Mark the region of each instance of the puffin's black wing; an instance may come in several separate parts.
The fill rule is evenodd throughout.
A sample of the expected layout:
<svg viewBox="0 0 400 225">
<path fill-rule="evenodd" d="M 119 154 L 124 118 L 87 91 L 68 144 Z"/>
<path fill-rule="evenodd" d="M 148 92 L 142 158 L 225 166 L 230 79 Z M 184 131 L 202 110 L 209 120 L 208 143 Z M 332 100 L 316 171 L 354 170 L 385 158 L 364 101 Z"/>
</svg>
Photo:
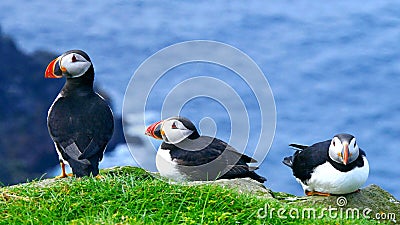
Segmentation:
<svg viewBox="0 0 400 225">
<path fill-rule="evenodd" d="M 217 149 L 221 152 L 220 159 L 216 159 L 225 162 L 229 170 L 220 177 L 220 179 L 229 179 L 249 177 L 261 183 L 265 182 L 267 179 L 255 173 L 254 170 L 258 170 L 258 167 L 249 167 L 246 163 L 256 163 L 256 160 L 246 155 L 242 154 L 238 152 L 231 146 L 219 139 L 215 139 L 215 140 L 210 147 L 211 148 Z"/>
<path fill-rule="evenodd" d="M 225 142 L 219 139 L 206 136 L 202 136 L 194 140 L 186 140 L 185 143 L 180 143 L 178 147 L 174 145 L 169 145 L 165 143 L 162 144 L 161 148 L 165 149 L 166 148 L 170 150 L 171 158 L 180 165 L 187 166 L 200 166 L 211 162 L 215 162 L 216 167 L 211 169 L 223 171 L 227 171 L 219 179 L 228 179 L 245 177 L 249 177 L 261 182 L 267 181 L 266 179 L 256 174 L 253 170 L 258 169 L 255 167 L 249 167 L 246 163 L 254 163 L 258 161 L 248 156 L 242 154 L 238 152 L 232 147 Z M 197 149 L 197 151 L 188 151 L 183 149 Z"/>
<path fill-rule="evenodd" d="M 293 171 L 293 175 L 304 182 L 311 178 L 311 174 L 318 165 L 322 165 L 323 163 L 327 162 L 328 158 L 328 151 L 331 140 L 326 141 L 317 143 L 312 145 L 308 147 L 303 150 L 297 150 L 291 158 L 292 161 L 291 166 Z"/>
<path fill-rule="evenodd" d="M 257 161 L 249 157 L 238 152 L 232 147 L 225 142 L 219 139 L 206 136 L 202 136 L 194 140 L 186 140 L 180 143 L 176 146 L 171 144 L 162 143 L 161 148 L 170 150 L 171 157 L 181 165 L 192 166 L 196 166 L 205 164 L 215 160 L 222 155 L 223 159 L 227 162 L 236 162 L 241 165 L 248 165 L 245 163 L 253 163 Z"/>
<path fill-rule="evenodd" d="M 105 101 L 97 94 L 93 93 L 82 98 L 81 96 L 71 96 L 58 98 L 49 111 L 48 120 L 48 126 L 50 134 L 64 160 L 68 161 L 76 176 L 84 176 L 90 174 L 97 175 L 98 171 L 98 162 L 102 159 L 104 150 L 113 133 L 113 116 L 111 110 Z"/>
</svg>

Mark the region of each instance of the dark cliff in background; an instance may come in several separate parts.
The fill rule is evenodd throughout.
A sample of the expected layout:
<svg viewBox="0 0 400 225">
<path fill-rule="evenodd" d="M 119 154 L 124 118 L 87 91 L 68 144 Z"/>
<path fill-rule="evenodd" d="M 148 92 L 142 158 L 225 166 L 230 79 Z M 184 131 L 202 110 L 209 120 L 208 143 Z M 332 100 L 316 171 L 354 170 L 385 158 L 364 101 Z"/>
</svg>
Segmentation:
<svg viewBox="0 0 400 225">
<path fill-rule="evenodd" d="M 5 185 L 23 182 L 29 179 L 39 178 L 50 168 L 58 164 L 58 157 L 48 133 L 46 123 L 47 111 L 53 101 L 62 87 L 65 81 L 64 79 L 44 79 L 44 72 L 47 65 L 56 55 L 48 52 L 38 51 L 28 55 L 20 51 L 13 40 L 8 36 L 2 33 L 0 28 L 0 136 L 0 182 Z M 116 118 L 114 135 L 106 151 L 110 151 L 119 143 L 124 141 L 121 122 L 120 118 Z M 102 92 L 106 99 L 108 94 Z"/>
</svg>

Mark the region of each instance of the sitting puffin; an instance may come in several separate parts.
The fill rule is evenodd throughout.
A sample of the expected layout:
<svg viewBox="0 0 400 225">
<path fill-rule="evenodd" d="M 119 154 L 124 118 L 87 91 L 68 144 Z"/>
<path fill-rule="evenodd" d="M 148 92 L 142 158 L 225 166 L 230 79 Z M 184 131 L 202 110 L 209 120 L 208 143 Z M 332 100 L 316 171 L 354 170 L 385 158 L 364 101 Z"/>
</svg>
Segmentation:
<svg viewBox="0 0 400 225">
<path fill-rule="evenodd" d="M 94 68 L 88 55 L 84 52 L 80 50 L 71 50 L 64 53 L 49 64 L 45 73 L 45 78 L 57 78 L 66 77 L 66 83 L 51 106 L 48 112 L 47 123 L 50 136 L 54 142 L 57 153 L 58 153 L 62 172 L 57 178 L 62 178 L 72 175 L 65 172 L 65 164 L 69 164 L 72 169 L 73 174 L 77 177 L 87 176 L 91 175 L 96 176 L 99 172 L 98 165 L 103 156 L 104 151 L 113 133 L 114 125 L 112 112 L 106 101 L 93 90 L 94 74 Z"/>
<path fill-rule="evenodd" d="M 356 142 L 356 138 L 349 134 L 336 134 L 333 139 L 314 144 L 310 146 L 306 146 L 295 144 L 290 144 L 290 146 L 298 149 L 293 156 L 285 157 L 283 163 L 292 168 L 293 174 L 298 182 L 302 185 L 306 195 L 318 195 L 325 196 L 346 194 L 358 191 L 361 186 L 366 182 L 369 172 L 369 165 L 364 151 L 359 148 Z"/>
<path fill-rule="evenodd" d="M 249 177 L 261 183 L 265 182 L 266 178 L 260 176 L 254 172 L 258 167 L 249 167 L 246 163 L 254 163 L 258 161 L 238 152 L 232 147 L 223 141 L 216 138 L 205 136 L 200 136 L 194 124 L 189 120 L 183 117 L 172 117 L 165 120 L 154 123 L 147 128 L 145 134 L 152 137 L 163 141 L 156 155 L 156 166 L 161 175 L 176 181 L 212 180 L 219 179 L 229 179 Z"/>
</svg>

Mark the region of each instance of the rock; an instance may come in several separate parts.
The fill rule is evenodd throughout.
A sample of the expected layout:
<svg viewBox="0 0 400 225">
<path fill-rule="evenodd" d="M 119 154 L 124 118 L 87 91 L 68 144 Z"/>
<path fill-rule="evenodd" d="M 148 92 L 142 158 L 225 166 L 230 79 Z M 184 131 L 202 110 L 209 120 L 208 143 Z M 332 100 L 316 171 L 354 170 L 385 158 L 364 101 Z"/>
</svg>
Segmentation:
<svg viewBox="0 0 400 225">
<path fill-rule="evenodd" d="M 249 178 L 226 179 L 222 179 L 214 181 L 200 181 L 178 182 L 172 181 L 166 179 L 162 177 L 157 173 L 152 173 L 152 175 L 159 179 L 161 179 L 172 184 L 177 185 L 186 185 L 190 186 L 207 185 L 217 185 L 226 188 L 233 189 L 240 193 L 248 194 L 252 194 L 262 198 L 274 198 L 271 190 L 266 188 L 265 186 L 254 180 Z"/>
<path fill-rule="evenodd" d="M 382 217 L 385 216 L 387 220 L 391 220 L 392 222 L 396 222 L 395 218 L 400 218 L 400 202 L 393 195 L 374 184 L 372 184 L 362 189 L 358 192 L 339 196 L 321 197 L 323 196 L 306 196 L 302 197 L 290 196 L 284 196 L 284 193 L 280 193 L 283 197 L 278 198 L 282 201 L 284 201 L 289 204 L 307 207 L 314 206 L 328 208 L 326 207 L 341 209 L 345 212 L 348 211 L 354 211 L 356 208 L 360 214 L 365 213 L 372 218 Z"/>
<path fill-rule="evenodd" d="M 345 196 L 347 200 L 348 204 L 347 205 L 348 207 L 367 208 L 367 207 L 377 212 L 382 211 L 389 211 L 394 210 L 392 211 L 400 213 L 400 202 L 392 195 L 378 186 L 376 185 L 369 185 L 358 193 L 350 194 Z"/>
<path fill-rule="evenodd" d="M 173 184 L 184 185 L 217 185 L 236 190 L 240 193 L 251 194 L 255 195 L 259 197 L 271 200 L 272 199 L 286 203 L 290 206 L 297 207 L 308 210 L 309 209 L 322 210 L 326 209 L 327 216 L 330 216 L 328 210 L 332 209 L 333 213 L 340 217 L 349 219 L 360 218 L 397 222 L 396 218 L 400 218 L 400 202 L 392 195 L 378 186 L 373 184 L 366 187 L 355 193 L 348 194 L 341 196 L 331 196 L 327 197 L 319 196 L 295 196 L 287 193 L 279 192 L 273 192 L 259 183 L 249 178 L 230 179 L 226 179 L 211 181 L 173 182 L 169 182 Z"/>
</svg>

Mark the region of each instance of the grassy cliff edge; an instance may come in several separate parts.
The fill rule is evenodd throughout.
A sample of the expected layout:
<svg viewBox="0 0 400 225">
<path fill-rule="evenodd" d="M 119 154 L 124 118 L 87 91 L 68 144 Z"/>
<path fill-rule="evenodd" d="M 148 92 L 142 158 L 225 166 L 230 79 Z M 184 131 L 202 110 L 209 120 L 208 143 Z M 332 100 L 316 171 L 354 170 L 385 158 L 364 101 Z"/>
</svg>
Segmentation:
<svg viewBox="0 0 400 225">
<path fill-rule="evenodd" d="M 124 224 L 212 224 L 362 224 L 395 223 L 399 221 L 400 203 L 391 195 L 375 185 L 368 186 L 357 193 L 344 196 L 320 197 L 299 197 L 284 193 L 271 191 L 248 179 L 224 180 L 213 182 L 193 182 L 186 184 L 171 184 L 155 177 L 140 168 L 126 166 L 107 169 L 102 171 L 102 178 L 85 178 L 49 179 L 1 188 L 0 203 L 0 224 Z"/>
</svg>

